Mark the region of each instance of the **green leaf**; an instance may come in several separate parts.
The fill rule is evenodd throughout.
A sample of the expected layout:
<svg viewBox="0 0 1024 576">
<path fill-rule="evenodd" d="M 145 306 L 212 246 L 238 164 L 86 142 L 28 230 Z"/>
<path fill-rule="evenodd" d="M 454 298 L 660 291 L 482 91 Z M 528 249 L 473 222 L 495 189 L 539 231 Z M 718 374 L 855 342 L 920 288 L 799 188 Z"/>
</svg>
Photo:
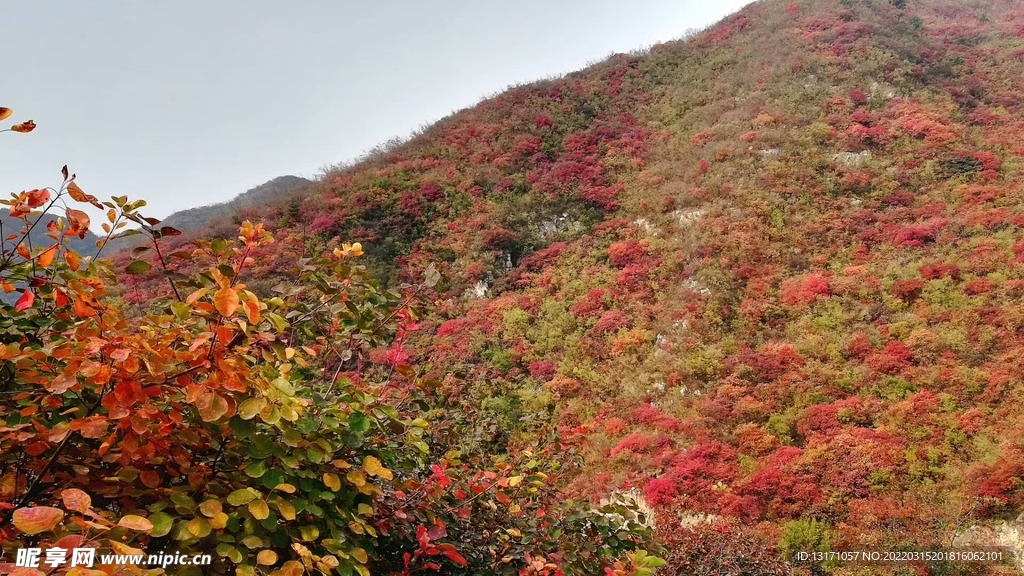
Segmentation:
<svg viewBox="0 0 1024 576">
<path fill-rule="evenodd" d="M 139 275 L 144 274 L 149 271 L 152 267 L 148 262 L 139 260 L 131 263 L 125 269 L 125 273 L 132 275 Z"/>
<path fill-rule="evenodd" d="M 278 470 L 268 470 L 262 477 L 262 483 L 265 488 L 272 490 L 284 482 L 284 474 Z"/>
<path fill-rule="evenodd" d="M 271 383 L 273 386 L 287 396 L 295 396 L 295 389 L 293 385 L 287 379 L 283 378 L 275 378 Z"/>
<path fill-rule="evenodd" d="M 136 259 L 152 251 L 152 247 L 145 245 L 141 246 L 138 246 L 132 249 L 130 253 L 131 258 Z"/>
<path fill-rule="evenodd" d="M 243 489 L 237 490 L 231 493 L 227 498 L 228 503 L 234 506 L 239 506 L 247 504 L 261 496 L 259 492 L 252 488 L 245 488 Z"/>
<path fill-rule="evenodd" d="M 263 408 L 267 402 L 265 398 L 249 398 L 241 403 L 238 409 L 238 413 L 241 418 L 245 420 L 249 420 L 256 416 Z"/>
<path fill-rule="evenodd" d="M 149 533 L 151 537 L 161 537 L 167 535 L 172 529 L 174 519 L 169 514 L 162 512 L 157 512 L 149 516 L 149 521 L 153 524 L 153 528 Z"/>
<path fill-rule="evenodd" d="M 263 460 L 252 462 L 246 466 L 245 471 L 246 475 L 253 478 L 260 478 L 265 474 L 266 470 L 264 461 Z"/>
<path fill-rule="evenodd" d="M 348 421 L 349 427 L 352 431 L 360 434 L 364 434 L 370 430 L 371 425 L 369 420 L 362 412 L 354 412 L 349 415 Z"/>
</svg>

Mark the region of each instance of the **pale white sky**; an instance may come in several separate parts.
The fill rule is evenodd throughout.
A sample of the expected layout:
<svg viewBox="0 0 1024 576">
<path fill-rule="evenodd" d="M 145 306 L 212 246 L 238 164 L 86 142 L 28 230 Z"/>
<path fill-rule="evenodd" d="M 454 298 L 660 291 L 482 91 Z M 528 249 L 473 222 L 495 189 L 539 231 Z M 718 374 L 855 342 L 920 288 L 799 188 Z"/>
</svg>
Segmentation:
<svg viewBox="0 0 1024 576">
<path fill-rule="evenodd" d="M 313 177 L 321 166 L 355 158 L 378 143 L 401 136 L 516 83 L 573 71 L 604 57 L 680 37 L 687 29 L 709 25 L 747 4 L 749 0 L 379 0 L 360 3 L 334 0 L 180 0 L 172 1 L 103 0 L 9 0 L 4 3 L 4 29 L 0 37 L 0 105 L 15 109 L 14 120 L 34 119 L 39 126 L 31 135 L 0 134 L 0 195 L 59 183 L 59 169 L 66 162 L 85 191 L 102 199 L 123 194 L 149 201 L 148 215 L 162 218 L 176 210 L 219 202 L 282 174 Z"/>
</svg>

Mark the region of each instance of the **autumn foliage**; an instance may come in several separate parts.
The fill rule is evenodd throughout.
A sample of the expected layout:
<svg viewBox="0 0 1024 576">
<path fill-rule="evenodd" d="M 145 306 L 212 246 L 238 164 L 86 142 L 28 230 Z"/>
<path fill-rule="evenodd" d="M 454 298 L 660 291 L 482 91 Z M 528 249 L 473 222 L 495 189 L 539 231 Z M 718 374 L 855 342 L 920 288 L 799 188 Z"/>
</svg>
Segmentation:
<svg viewBox="0 0 1024 576">
<path fill-rule="evenodd" d="M 405 343 L 419 328 L 421 293 L 437 284 L 441 275 L 431 266 L 419 283 L 385 288 L 363 267 L 364 244 L 347 242 L 298 261 L 286 280 L 259 296 L 246 285 L 258 254 L 276 241 L 263 224 L 241 223 L 235 237 L 166 247 L 179 232 L 139 213 L 145 202 L 116 197 L 105 203 L 83 191 L 65 167 L 60 187 L 22 192 L 3 202 L 23 226 L 10 234 L 0 264 L 5 292 L 21 292 L 16 302 L 0 306 L 3 335 L 0 352 L 0 542 L 9 559 L 18 548 L 92 548 L 120 554 L 151 554 L 175 550 L 214 556 L 213 566 L 175 568 L 176 573 L 265 574 L 410 574 L 423 572 L 509 574 L 592 574 L 607 569 L 623 574 L 647 574 L 661 562 L 643 550 L 650 535 L 634 506 L 568 501 L 558 495 L 560 476 L 574 465 L 560 453 L 579 441 L 567 434 L 557 443 L 517 443 L 496 454 L 460 447 L 454 439 L 470 437 L 487 422 L 447 414 L 432 392 L 440 385 L 411 364 Z M 159 273 L 169 296 L 149 303 L 146 313 L 111 295 L 117 272 L 129 278 Z M 90 228 L 82 202 L 107 211 L 97 253 L 86 257 L 69 250 L 66 241 Z M 131 261 L 119 270 L 97 255 L 111 238 L 142 234 L 150 243 L 131 250 Z M 46 246 L 25 241 L 46 211 L 62 214 L 48 226 Z M 16 574 L 45 574 L 48 566 L 17 568 Z M 110 564 L 88 573 L 111 573 L 122 568 Z M 128 566 L 128 573 L 154 573 L 143 566 Z"/>
</svg>

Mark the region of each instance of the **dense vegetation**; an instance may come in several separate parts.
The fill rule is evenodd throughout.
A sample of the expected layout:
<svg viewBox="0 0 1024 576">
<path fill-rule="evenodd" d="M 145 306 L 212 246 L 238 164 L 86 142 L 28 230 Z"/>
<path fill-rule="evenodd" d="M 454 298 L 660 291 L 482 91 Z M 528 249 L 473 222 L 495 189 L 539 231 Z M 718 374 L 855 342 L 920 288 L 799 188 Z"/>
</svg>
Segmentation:
<svg viewBox="0 0 1024 576">
<path fill-rule="evenodd" d="M 115 235 L 148 237 L 151 244 L 133 249 L 135 256 L 151 250 L 162 260 L 161 240 L 182 232 L 138 214 L 146 202 L 117 197 L 106 203 L 84 192 L 64 167 L 61 186 L 22 192 L 3 202 L 23 225 L 0 260 L 4 291 L 20 293 L 15 303 L 0 305 L 0 538 L 5 554 L 30 547 L 64 551 L 55 561 L 3 569 L 17 575 L 123 573 L 117 564 L 73 568 L 67 552 L 82 547 L 128 555 L 181 551 L 214 556 L 213 565 L 172 567 L 173 574 L 408 574 L 439 571 L 462 574 L 607 574 L 644 576 L 665 563 L 642 548 L 651 542 L 646 519 L 631 501 L 612 501 L 600 506 L 561 498 L 558 478 L 574 469 L 571 437 L 552 444 L 504 446 L 494 453 L 460 450 L 459 444 L 491 429 L 485 418 L 448 414 L 429 394 L 437 385 L 411 366 L 404 345 L 417 329 L 418 293 L 437 284 L 440 275 L 431 268 L 420 284 L 385 289 L 361 267 L 362 244 L 349 242 L 322 256 L 302 259 L 268 299 L 256 296 L 243 282 L 259 251 L 275 242 L 262 225 L 243 222 L 233 240 L 195 241 L 193 249 L 166 255 L 193 265 L 197 273 L 166 275 L 173 297 L 151 302 L 154 313 L 122 310 L 106 294 L 116 279 L 107 260 L 84 259 L 70 248 L 71 238 L 84 238 L 92 222 L 76 203 L 108 209 L 99 248 Z M 151 265 L 137 259 L 124 272 L 143 275 Z M 384 363 L 369 360 L 377 347 L 387 347 Z M 132 573 L 160 573 L 141 565 L 125 569 Z M 41 227 L 48 242 L 30 243 Z M 141 227 L 121 233 L 131 221 Z"/>
<path fill-rule="evenodd" d="M 1024 415 L 1020 409 L 1024 353 L 1024 201 L 1021 178 L 1024 167 L 1024 6 L 1008 0 L 765 0 L 688 39 L 613 58 L 564 78 L 516 87 L 438 123 L 405 143 L 329 174 L 303 194 L 247 214 L 273 232 L 274 243 L 254 246 L 245 282 L 254 300 L 271 301 L 299 255 L 313 260 L 360 241 L 367 271 L 391 286 L 416 285 L 437 270 L 442 280 L 417 292 L 423 303 L 416 329 L 395 340 L 365 343 L 365 370 L 386 375 L 396 363 L 416 366 L 414 376 L 434 383 L 420 389 L 433 450 L 456 449 L 469 474 L 494 468 L 493 458 L 517 467 L 526 445 L 548 463 L 582 461 L 559 474 L 558 495 L 596 499 L 635 488 L 654 511 L 670 574 L 887 573 L 981 573 L 994 567 L 952 564 L 867 566 L 797 565 L 792 551 L 927 547 L 962 543 L 1015 545 L 1024 501 Z M 231 230 L 226 221 L 205 232 L 163 238 L 166 250 L 115 255 L 115 270 L 130 269 L 107 302 L 140 313 L 160 311 L 151 299 L 196 270 L 177 256 Z M 461 555 L 488 548 L 467 523 Z M 509 540 L 532 545 L 532 536 Z"/>
</svg>

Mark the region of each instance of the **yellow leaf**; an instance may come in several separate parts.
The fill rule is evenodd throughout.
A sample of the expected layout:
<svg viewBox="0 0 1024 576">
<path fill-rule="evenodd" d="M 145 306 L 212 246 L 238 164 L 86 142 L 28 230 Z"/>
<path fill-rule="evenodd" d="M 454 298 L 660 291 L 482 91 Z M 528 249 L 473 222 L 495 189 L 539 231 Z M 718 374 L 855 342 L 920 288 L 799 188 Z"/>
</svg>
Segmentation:
<svg viewBox="0 0 1024 576">
<path fill-rule="evenodd" d="M 287 483 L 278 484 L 278 485 L 273 489 L 290 494 L 296 492 L 296 487 Z"/>
<path fill-rule="evenodd" d="M 270 511 L 266 502 L 258 499 L 253 501 L 248 504 L 248 510 L 256 520 L 264 520 L 269 517 Z"/>
<path fill-rule="evenodd" d="M 231 316 L 237 309 L 239 305 L 239 298 L 235 290 L 230 287 L 223 287 L 216 292 L 214 296 L 214 303 L 219 313 L 223 316 Z"/>
<path fill-rule="evenodd" d="M 277 505 L 278 509 L 282 518 L 286 520 L 294 520 L 296 517 L 296 511 L 293 505 L 289 502 L 282 500 L 278 500 Z"/>
<path fill-rule="evenodd" d="M 336 474 L 330 473 L 325 473 L 323 476 L 323 481 L 325 485 L 333 491 L 336 491 L 340 490 L 341 486 L 340 478 Z"/>
<path fill-rule="evenodd" d="M 215 529 L 222 529 L 226 528 L 229 518 L 227 514 L 223 512 L 220 512 L 211 517 L 210 521 L 210 526 Z"/>
<path fill-rule="evenodd" d="M 262 550 L 257 556 L 257 564 L 267 566 L 272 565 L 276 563 L 278 559 L 277 553 L 272 550 Z"/>
<path fill-rule="evenodd" d="M 213 517 L 222 511 L 222 503 L 218 500 L 211 499 L 203 502 L 198 506 L 201 513 L 208 517 Z"/>
<path fill-rule="evenodd" d="M 368 555 L 364 549 L 360 548 L 357 548 L 350 551 L 349 554 L 355 559 L 362 564 L 366 564 L 368 561 Z"/>
<path fill-rule="evenodd" d="M 520 475 L 516 476 L 510 477 L 508 483 L 510 487 L 514 487 L 519 485 L 525 477 Z"/>
<path fill-rule="evenodd" d="M 366 480 L 365 475 L 361 472 L 363 471 L 355 470 L 350 472 L 346 475 L 346 479 L 352 484 L 358 487 L 362 487 L 366 484 Z"/>
<path fill-rule="evenodd" d="M 372 456 L 368 456 L 364 459 L 363 466 L 367 473 L 373 476 L 377 476 L 388 481 L 394 478 L 392 472 L 383 466 L 379 459 Z"/>
</svg>

